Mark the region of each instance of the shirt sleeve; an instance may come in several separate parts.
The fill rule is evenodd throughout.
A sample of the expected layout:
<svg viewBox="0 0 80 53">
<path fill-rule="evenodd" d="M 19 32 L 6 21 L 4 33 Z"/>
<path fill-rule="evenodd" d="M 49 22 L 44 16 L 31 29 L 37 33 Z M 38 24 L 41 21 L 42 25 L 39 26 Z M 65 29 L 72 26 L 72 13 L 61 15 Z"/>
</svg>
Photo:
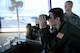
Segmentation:
<svg viewBox="0 0 80 53">
<path fill-rule="evenodd" d="M 68 30 L 70 33 L 77 37 L 80 37 L 80 29 L 74 25 L 72 24 L 70 24 Z"/>
</svg>

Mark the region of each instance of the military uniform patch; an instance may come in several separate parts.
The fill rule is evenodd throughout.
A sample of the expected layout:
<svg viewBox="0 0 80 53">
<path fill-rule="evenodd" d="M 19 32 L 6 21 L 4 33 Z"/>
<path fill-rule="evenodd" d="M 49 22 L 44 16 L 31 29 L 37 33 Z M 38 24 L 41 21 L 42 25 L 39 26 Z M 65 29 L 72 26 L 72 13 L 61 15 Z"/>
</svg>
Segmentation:
<svg viewBox="0 0 80 53">
<path fill-rule="evenodd" d="M 60 39 L 62 39 L 64 35 L 64 33 L 60 33 L 60 32 L 55 36 L 58 37 Z"/>
</svg>

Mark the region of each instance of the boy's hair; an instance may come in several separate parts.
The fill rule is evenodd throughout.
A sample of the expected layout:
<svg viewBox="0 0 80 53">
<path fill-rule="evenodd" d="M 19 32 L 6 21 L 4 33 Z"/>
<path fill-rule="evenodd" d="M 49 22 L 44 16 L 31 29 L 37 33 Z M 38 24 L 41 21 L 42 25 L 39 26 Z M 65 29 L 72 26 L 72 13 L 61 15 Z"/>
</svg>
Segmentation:
<svg viewBox="0 0 80 53">
<path fill-rule="evenodd" d="M 51 12 L 52 12 L 54 16 L 54 20 L 55 19 L 58 17 L 60 17 L 60 20 L 63 21 L 63 9 L 59 8 L 53 8 L 48 11 Z"/>
<path fill-rule="evenodd" d="M 71 1 L 67 1 L 65 2 L 70 2 L 72 4 L 74 3 Z"/>
<path fill-rule="evenodd" d="M 64 3 L 67 3 L 68 2 L 72 4 L 73 7 L 73 2 L 71 1 L 67 1 Z"/>
</svg>

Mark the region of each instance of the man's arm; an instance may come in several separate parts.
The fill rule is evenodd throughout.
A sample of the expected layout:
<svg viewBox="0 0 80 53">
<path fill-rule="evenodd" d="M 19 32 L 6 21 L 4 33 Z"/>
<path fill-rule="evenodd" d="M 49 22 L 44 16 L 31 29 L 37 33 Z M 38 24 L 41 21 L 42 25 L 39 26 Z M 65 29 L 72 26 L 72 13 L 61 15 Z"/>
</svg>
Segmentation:
<svg viewBox="0 0 80 53">
<path fill-rule="evenodd" d="M 70 23 L 68 30 L 69 32 L 77 37 L 80 37 L 80 29 L 77 27 L 71 24 Z"/>
<path fill-rule="evenodd" d="M 41 38 L 42 44 L 44 43 L 42 42 L 47 42 L 49 38 L 49 35 L 50 33 L 48 28 L 42 28 L 44 29 L 40 29 L 39 32 L 38 32 Z"/>
</svg>

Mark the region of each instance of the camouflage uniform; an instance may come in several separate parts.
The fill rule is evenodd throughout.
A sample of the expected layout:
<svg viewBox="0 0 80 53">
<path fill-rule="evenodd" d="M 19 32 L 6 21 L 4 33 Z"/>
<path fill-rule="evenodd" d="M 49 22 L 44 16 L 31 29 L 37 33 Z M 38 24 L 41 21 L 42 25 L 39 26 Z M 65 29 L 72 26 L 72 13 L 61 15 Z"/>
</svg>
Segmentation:
<svg viewBox="0 0 80 53">
<path fill-rule="evenodd" d="M 73 24 L 80 28 L 80 20 L 79 16 L 73 13 L 69 16 L 69 15 L 65 13 L 64 16 L 64 20 L 67 21 L 68 21 Z"/>
</svg>

